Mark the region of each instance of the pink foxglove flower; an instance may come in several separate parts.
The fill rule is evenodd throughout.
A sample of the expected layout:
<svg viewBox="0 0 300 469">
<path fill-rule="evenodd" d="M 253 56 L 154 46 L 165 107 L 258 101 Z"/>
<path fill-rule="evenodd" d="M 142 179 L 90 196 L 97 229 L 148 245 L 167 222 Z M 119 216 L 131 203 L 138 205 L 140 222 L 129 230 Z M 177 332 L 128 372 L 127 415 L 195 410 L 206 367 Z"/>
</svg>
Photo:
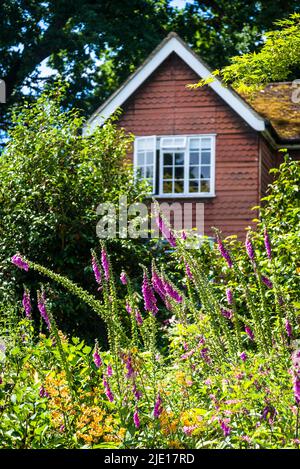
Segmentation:
<svg viewBox="0 0 300 469">
<path fill-rule="evenodd" d="M 101 259 L 102 265 L 104 272 L 105 277 L 108 282 L 110 276 L 109 267 L 109 263 L 107 253 L 105 249 L 103 248 L 102 247 L 101 255 Z"/>
<path fill-rule="evenodd" d="M 38 291 L 38 303 L 37 305 L 42 318 L 43 318 L 45 322 L 48 329 L 49 330 L 51 329 L 51 325 L 49 317 L 47 312 L 46 305 L 46 298 L 44 292 L 40 293 Z"/>
<path fill-rule="evenodd" d="M 92 256 L 92 260 L 91 260 L 93 272 L 94 272 L 95 279 L 98 284 L 101 285 L 101 279 L 102 281 L 100 269 L 97 262 L 96 258 L 93 254 Z"/>
<path fill-rule="evenodd" d="M 111 365 L 108 365 L 107 368 L 107 374 L 110 378 L 113 374 L 113 371 Z"/>
<path fill-rule="evenodd" d="M 152 288 L 149 282 L 146 272 L 144 272 L 142 288 L 142 290 L 144 301 L 144 306 L 146 311 L 150 312 L 154 315 L 156 315 L 158 311 L 156 299 Z"/>
<path fill-rule="evenodd" d="M 225 318 L 230 320 L 231 318 L 232 320 L 233 314 L 231 310 L 228 310 L 221 308 L 221 312 L 222 314 Z"/>
<path fill-rule="evenodd" d="M 240 355 L 240 359 L 245 362 L 247 360 L 247 356 L 246 352 L 242 352 Z"/>
<path fill-rule="evenodd" d="M 217 240 L 219 251 L 222 256 L 226 261 L 230 269 L 231 267 L 232 269 L 233 263 L 229 253 L 226 249 L 221 240 L 219 236 L 217 236 Z"/>
<path fill-rule="evenodd" d="M 274 288 L 273 287 L 273 285 L 270 279 L 264 276 L 262 276 L 261 279 L 264 284 L 270 289 Z"/>
<path fill-rule="evenodd" d="M 135 313 L 135 318 L 138 325 L 141 326 L 143 324 L 143 320 L 141 314 L 139 310 L 136 310 Z"/>
<path fill-rule="evenodd" d="M 120 277 L 121 283 L 124 285 L 126 285 L 128 282 L 126 274 L 124 271 L 122 271 Z"/>
<path fill-rule="evenodd" d="M 286 334 L 287 332 L 288 337 L 292 337 L 292 327 L 289 321 L 287 320 L 289 319 L 286 319 L 285 324 Z"/>
<path fill-rule="evenodd" d="M 231 289 L 229 288 L 227 288 L 226 291 L 226 296 L 228 304 L 231 304 L 229 305 L 233 304 L 233 294 Z"/>
<path fill-rule="evenodd" d="M 160 394 L 158 394 L 156 400 L 154 408 L 154 418 L 159 418 L 163 410 L 162 404 L 162 400 Z"/>
<path fill-rule="evenodd" d="M 29 319 L 31 318 L 31 304 L 30 295 L 29 291 L 25 290 L 23 294 L 23 298 L 22 303 L 25 313 L 26 317 Z"/>
<path fill-rule="evenodd" d="M 229 435 L 231 431 L 230 427 L 227 425 L 228 421 L 227 421 L 228 419 L 224 420 L 221 420 L 220 423 L 221 428 L 223 432 L 224 436 L 225 437 L 229 436 Z"/>
<path fill-rule="evenodd" d="M 156 220 L 156 223 L 159 229 L 163 235 L 168 241 L 172 247 L 176 247 L 176 239 L 174 235 L 170 229 L 166 226 L 163 220 L 160 215 L 158 215 L 155 220 Z"/>
<path fill-rule="evenodd" d="M 138 409 L 136 406 L 135 411 L 133 417 L 134 424 L 137 429 L 140 427 L 140 422 Z"/>
<path fill-rule="evenodd" d="M 94 351 L 93 356 L 93 360 L 96 367 L 99 368 L 102 366 L 102 361 L 99 352 L 98 343 L 96 342 Z"/>
<path fill-rule="evenodd" d="M 109 384 L 104 376 L 103 380 L 103 384 L 105 391 L 105 393 L 109 401 L 112 402 L 114 401 L 114 396 L 110 388 Z"/>
<path fill-rule="evenodd" d="M 11 262 L 19 268 L 25 270 L 26 272 L 29 270 L 29 266 L 27 262 L 18 254 L 16 254 L 11 258 Z"/>
<path fill-rule="evenodd" d="M 265 226 L 264 231 L 264 241 L 265 247 L 267 254 L 268 258 L 270 259 L 272 258 L 271 245 L 270 239 L 267 230 Z"/>
<path fill-rule="evenodd" d="M 249 231 L 247 234 L 245 243 L 246 251 L 249 257 L 252 262 L 255 260 L 255 255 L 254 250 L 250 236 Z"/>
<path fill-rule="evenodd" d="M 252 342 L 253 340 L 254 342 L 254 334 L 250 327 L 249 326 L 245 326 L 245 331 Z"/>
</svg>

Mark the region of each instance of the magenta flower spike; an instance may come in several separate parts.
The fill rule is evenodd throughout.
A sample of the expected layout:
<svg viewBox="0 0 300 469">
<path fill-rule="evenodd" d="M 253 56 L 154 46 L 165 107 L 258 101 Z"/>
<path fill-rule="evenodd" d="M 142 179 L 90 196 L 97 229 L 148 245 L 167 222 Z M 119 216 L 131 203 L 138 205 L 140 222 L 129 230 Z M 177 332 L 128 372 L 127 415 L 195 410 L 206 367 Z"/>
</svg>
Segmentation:
<svg viewBox="0 0 300 469">
<path fill-rule="evenodd" d="M 29 266 L 27 262 L 20 256 L 22 255 L 16 254 L 11 258 L 11 262 L 19 268 L 26 271 L 26 273 L 29 269 Z"/>
<path fill-rule="evenodd" d="M 154 315 L 156 315 L 158 311 L 156 299 L 152 288 L 149 282 L 146 272 L 145 271 L 143 277 L 142 292 L 144 300 L 144 306 L 146 311 L 150 312 Z"/>
<path fill-rule="evenodd" d="M 140 425 L 140 422 L 138 409 L 136 406 L 135 411 L 133 417 L 134 424 L 137 429 L 139 429 Z"/>
<path fill-rule="evenodd" d="M 110 388 L 109 384 L 104 376 L 103 380 L 103 384 L 105 391 L 105 393 L 109 401 L 112 402 L 114 401 L 114 396 Z"/>
<path fill-rule="evenodd" d="M 228 310 L 221 308 L 221 314 L 227 319 L 231 320 L 233 316 L 233 312 L 230 310 Z"/>
<path fill-rule="evenodd" d="M 292 327 L 289 321 L 288 322 L 288 318 L 287 320 L 286 318 L 285 325 L 286 332 L 289 338 L 292 337 Z"/>
<path fill-rule="evenodd" d="M 51 325 L 50 321 L 46 308 L 46 298 L 44 292 L 40 294 L 38 292 L 38 303 L 37 305 L 42 318 L 43 318 L 45 322 L 48 329 L 49 330 L 51 329 Z"/>
<path fill-rule="evenodd" d="M 154 418 L 159 418 L 163 410 L 162 404 L 162 400 L 160 394 L 158 393 L 155 404 L 154 409 Z"/>
<path fill-rule="evenodd" d="M 240 355 L 240 359 L 245 362 L 247 360 L 247 356 L 246 352 L 242 352 Z"/>
<path fill-rule="evenodd" d="M 222 256 L 226 261 L 228 265 L 229 268 L 232 268 L 233 264 L 229 253 L 226 249 L 221 240 L 219 236 L 217 236 L 217 240 L 219 251 Z"/>
<path fill-rule="evenodd" d="M 193 276 L 189 266 L 187 262 L 185 262 L 185 269 L 187 277 L 191 279 L 192 281 L 193 277 Z"/>
<path fill-rule="evenodd" d="M 104 272 L 105 277 L 108 282 L 110 276 L 109 267 L 109 263 L 107 253 L 105 249 L 103 248 L 102 247 L 101 255 L 101 259 L 102 265 Z"/>
<path fill-rule="evenodd" d="M 253 247 L 250 236 L 249 231 L 247 234 L 245 243 L 246 251 L 249 257 L 252 262 L 255 260 L 255 255 Z"/>
<path fill-rule="evenodd" d="M 268 277 L 262 276 L 261 279 L 264 284 L 270 289 L 274 288 L 273 287 L 273 284 L 271 280 Z"/>
<path fill-rule="evenodd" d="M 221 420 L 220 423 L 221 428 L 223 432 L 224 436 L 225 437 L 229 436 L 229 435 L 231 431 L 230 427 L 227 424 L 224 420 Z"/>
<path fill-rule="evenodd" d="M 252 342 L 253 340 L 254 342 L 254 334 L 250 327 L 246 326 L 245 327 L 245 331 Z"/>
<path fill-rule="evenodd" d="M 163 235 L 168 241 L 169 243 L 172 247 L 176 247 L 176 239 L 174 235 L 170 229 L 164 224 L 163 220 L 160 215 L 158 215 L 155 220 L 156 220 L 156 223 L 159 229 Z"/>
<path fill-rule="evenodd" d="M 101 277 L 101 273 L 95 256 L 93 254 L 92 256 L 92 260 L 91 260 L 93 272 L 94 272 L 95 279 L 98 284 L 101 285 L 102 278 Z"/>
<path fill-rule="evenodd" d="M 265 226 L 264 231 L 264 242 L 267 255 L 270 260 L 271 260 L 272 256 L 271 246 L 271 242 L 266 228 Z"/>
<path fill-rule="evenodd" d="M 136 310 L 135 313 L 135 318 L 138 325 L 141 326 L 143 324 L 143 320 L 141 314 L 139 310 Z"/>
<path fill-rule="evenodd" d="M 110 378 L 113 374 L 113 371 L 111 366 L 110 363 L 107 367 L 107 374 Z"/>
<path fill-rule="evenodd" d="M 25 290 L 23 294 L 22 304 L 25 312 L 26 317 L 29 319 L 31 318 L 31 304 L 30 295 L 29 291 Z"/>
<path fill-rule="evenodd" d="M 96 342 L 94 351 L 93 356 L 93 360 L 96 367 L 99 368 L 102 366 L 102 361 L 99 352 L 98 343 Z"/>
<path fill-rule="evenodd" d="M 123 285 L 126 285 L 128 282 L 126 274 L 123 270 L 120 275 L 120 280 Z"/>
<path fill-rule="evenodd" d="M 233 303 L 233 294 L 231 289 L 229 288 L 227 288 L 226 291 L 226 296 L 228 304 L 232 305 Z"/>
</svg>

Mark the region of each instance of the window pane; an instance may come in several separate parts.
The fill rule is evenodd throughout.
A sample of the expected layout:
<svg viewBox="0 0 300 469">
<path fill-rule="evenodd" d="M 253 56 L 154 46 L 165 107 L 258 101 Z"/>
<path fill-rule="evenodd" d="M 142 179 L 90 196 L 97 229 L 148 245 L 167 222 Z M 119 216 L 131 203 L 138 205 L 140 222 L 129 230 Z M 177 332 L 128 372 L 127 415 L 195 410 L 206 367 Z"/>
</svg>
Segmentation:
<svg viewBox="0 0 300 469">
<path fill-rule="evenodd" d="M 175 167 L 175 179 L 183 179 L 184 177 L 184 167 Z"/>
<path fill-rule="evenodd" d="M 153 164 L 153 152 L 146 152 L 145 164 Z"/>
<path fill-rule="evenodd" d="M 139 166 L 143 166 L 144 164 L 145 159 L 144 156 L 145 156 L 144 152 L 139 152 L 137 156 L 137 165 Z"/>
<path fill-rule="evenodd" d="M 172 167 L 169 167 L 165 166 L 163 170 L 163 178 L 166 179 L 172 179 Z"/>
<path fill-rule="evenodd" d="M 200 177 L 204 179 L 210 178 L 210 166 L 202 166 L 201 169 L 201 174 L 200 172 L 201 176 Z"/>
<path fill-rule="evenodd" d="M 199 149 L 200 147 L 200 139 L 198 138 L 190 138 L 190 147 L 191 151 L 193 149 Z"/>
<path fill-rule="evenodd" d="M 146 166 L 145 169 L 145 177 L 148 178 L 152 178 L 153 176 L 153 166 Z"/>
<path fill-rule="evenodd" d="M 199 192 L 199 185 L 198 181 L 190 181 L 189 184 L 189 192 Z"/>
<path fill-rule="evenodd" d="M 206 151 L 202 151 L 201 154 L 201 163 L 204 164 L 210 164 L 210 152 Z"/>
<path fill-rule="evenodd" d="M 198 165 L 199 163 L 199 156 L 200 158 L 199 152 L 198 152 L 192 151 L 194 152 L 190 152 L 190 164 L 193 165 Z"/>
<path fill-rule="evenodd" d="M 184 182 L 183 180 L 181 181 L 175 181 L 174 186 L 174 192 L 177 193 L 183 193 L 184 191 Z"/>
<path fill-rule="evenodd" d="M 198 179 L 199 177 L 199 168 L 198 166 L 194 167 L 191 166 L 190 168 L 189 177 L 191 179 Z"/>
<path fill-rule="evenodd" d="M 183 165 L 184 163 L 184 153 L 175 153 L 175 165 Z"/>
<path fill-rule="evenodd" d="M 164 153 L 164 157 L 163 161 L 164 165 L 173 165 L 173 157 L 172 153 Z"/>
<path fill-rule="evenodd" d="M 201 148 L 204 149 L 210 149 L 211 147 L 211 139 L 209 138 L 202 138 L 201 141 Z"/>
<path fill-rule="evenodd" d="M 201 180 L 201 192 L 210 192 L 210 181 L 207 181 Z"/>
<path fill-rule="evenodd" d="M 163 184 L 163 193 L 172 193 L 172 181 L 164 181 Z"/>
<path fill-rule="evenodd" d="M 148 137 L 150 138 L 145 138 L 137 139 L 137 149 L 140 150 L 152 150 L 153 148 L 153 141 L 154 141 L 152 137 Z"/>
</svg>

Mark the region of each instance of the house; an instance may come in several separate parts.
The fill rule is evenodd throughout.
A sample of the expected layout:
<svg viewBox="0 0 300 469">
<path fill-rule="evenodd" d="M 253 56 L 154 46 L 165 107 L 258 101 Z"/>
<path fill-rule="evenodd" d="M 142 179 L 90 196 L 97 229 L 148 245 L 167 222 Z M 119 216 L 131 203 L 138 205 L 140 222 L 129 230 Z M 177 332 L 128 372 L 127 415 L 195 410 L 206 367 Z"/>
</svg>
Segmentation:
<svg viewBox="0 0 300 469">
<path fill-rule="evenodd" d="M 211 225 L 220 228 L 225 236 L 235 234 L 244 239 L 245 229 L 258 214 L 250 208 L 258 205 L 272 179 L 269 169 L 279 165 L 282 157 L 279 148 L 288 148 L 291 155 L 300 158 L 300 104 L 292 102 L 291 96 L 293 89 L 290 83 L 271 84 L 253 100 L 250 104 L 234 91 L 217 80 L 200 89 L 190 90 L 186 86 L 210 75 L 209 68 L 175 33 L 171 33 L 154 51 L 143 64 L 89 119 L 87 132 L 102 124 L 119 108 L 124 110 L 117 124 L 135 135 L 134 149 L 131 155 L 136 169 L 151 185 L 155 197 L 158 201 L 203 202 L 205 209 L 205 233 L 211 236 Z"/>
</svg>

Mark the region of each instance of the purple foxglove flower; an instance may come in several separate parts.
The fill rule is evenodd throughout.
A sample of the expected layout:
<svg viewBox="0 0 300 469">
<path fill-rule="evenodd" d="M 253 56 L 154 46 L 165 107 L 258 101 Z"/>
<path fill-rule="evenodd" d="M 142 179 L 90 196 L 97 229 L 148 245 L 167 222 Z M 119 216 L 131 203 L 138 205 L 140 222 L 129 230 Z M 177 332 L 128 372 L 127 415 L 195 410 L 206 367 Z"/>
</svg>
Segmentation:
<svg viewBox="0 0 300 469">
<path fill-rule="evenodd" d="M 31 317 L 31 305 L 30 294 L 26 289 L 23 294 L 23 298 L 22 303 L 25 313 L 26 317 L 30 319 Z"/>
<path fill-rule="evenodd" d="M 252 243 L 249 232 L 247 234 L 245 243 L 246 251 L 251 261 L 254 261 L 255 257 L 255 255 Z"/>
<path fill-rule="evenodd" d="M 137 388 L 135 384 L 133 385 L 133 389 L 132 389 L 135 399 L 138 400 L 141 398 L 142 394 Z"/>
<path fill-rule="evenodd" d="M 107 374 L 110 378 L 113 374 L 113 371 L 111 365 L 108 365 L 107 368 Z"/>
<path fill-rule="evenodd" d="M 101 273 L 95 256 L 93 254 L 92 256 L 92 260 L 91 260 L 93 272 L 94 272 L 95 279 L 98 284 L 101 285 L 102 278 L 101 277 Z"/>
<path fill-rule="evenodd" d="M 29 270 L 29 266 L 27 262 L 18 254 L 16 254 L 11 258 L 11 262 L 19 268 L 25 270 L 26 272 Z"/>
<path fill-rule="evenodd" d="M 229 435 L 231 431 L 230 427 L 227 424 L 224 420 L 221 420 L 220 423 L 221 428 L 223 432 L 224 436 L 225 437 L 229 436 Z"/>
<path fill-rule="evenodd" d="M 167 281 L 163 281 L 164 288 L 167 294 L 168 295 L 178 303 L 181 303 L 183 299 L 181 295 L 173 288 L 171 284 L 170 285 Z"/>
<path fill-rule="evenodd" d="M 233 315 L 232 311 L 221 308 L 221 312 L 223 316 L 227 319 L 230 319 L 228 320 L 232 319 Z"/>
<path fill-rule="evenodd" d="M 182 230 L 181 237 L 184 241 L 185 240 L 187 239 L 187 236 L 184 230 L 183 232 Z"/>
<path fill-rule="evenodd" d="M 105 389 L 105 393 L 109 401 L 112 402 L 114 401 L 114 396 L 107 381 L 105 377 L 103 379 L 103 385 Z"/>
<path fill-rule="evenodd" d="M 245 327 L 245 331 L 249 337 L 251 341 L 254 341 L 254 334 L 250 327 L 246 326 Z"/>
<path fill-rule="evenodd" d="M 125 307 L 127 312 L 129 313 L 127 314 L 131 314 L 132 313 L 132 309 L 129 303 L 126 303 Z"/>
<path fill-rule="evenodd" d="M 38 292 L 38 303 L 37 305 L 42 318 L 43 318 L 45 322 L 48 329 L 49 330 L 51 329 L 51 325 L 46 308 L 46 301 L 45 294 L 43 293 L 39 294 Z"/>
<path fill-rule="evenodd" d="M 132 364 L 132 360 L 130 356 L 125 356 L 124 359 L 124 363 L 127 370 L 126 377 L 128 379 L 129 379 L 136 375 L 135 374 Z"/>
<path fill-rule="evenodd" d="M 105 277 L 108 282 L 110 276 L 109 267 L 109 263 L 107 253 L 105 249 L 103 248 L 102 247 L 101 255 L 101 259 L 102 265 L 104 272 Z"/>
<path fill-rule="evenodd" d="M 185 360 L 186 359 L 190 358 L 195 352 L 194 348 L 193 350 L 192 348 L 191 350 L 182 355 L 181 354 L 181 359 Z"/>
<path fill-rule="evenodd" d="M 287 332 L 288 337 L 292 337 L 292 327 L 289 321 L 287 320 L 289 319 L 286 319 L 285 324 L 286 334 Z"/>
<path fill-rule="evenodd" d="M 274 418 L 277 413 L 276 408 L 270 405 L 267 405 L 263 410 L 261 417 L 261 420 L 266 420 L 268 417 L 269 415 L 270 419 L 274 419 Z"/>
<path fill-rule="evenodd" d="M 65 426 L 63 423 L 60 427 L 59 431 L 60 429 L 60 433 L 61 431 L 63 433 L 65 430 Z"/>
<path fill-rule="evenodd" d="M 152 285 L 157 294 L 160 296 L 163 301 L 165 301 L 166 292 L 165 291 L 164 285 L 162 280 L 155 271 L 153 268 L 152 273 Z"/>
<path fill-rule="evenodd" d="M 219 236 L 217 236 L 217 240 L 219 251 L 222 256 L 226 261 L 230 269 L 231 267 L 232 269 L 233 264 L 229 253 L 226 249 L 221 240 Z"/>
<path fill-rule="evenodd" d="M 163 220 L 159 214 L 156 218 L 156 223 L 159 229 L 163 235 L 168 241 L 169 243 L 172 247 L 176 247 L 176 239 L 174 235 L 170 229 L 164 224 Z"/>
<path fill-rule="evenodd" d="M 298 406 L 299 404 L 300 406 L 300 376 L 298 375 L 293 377 L 293 388 L 295 400 Z"/>
<path fill-rule="evenodd" d="M 128 283 L 126 273 L 123 271 L 122 270 L 120 277 L 121 282 L 124 286 L 125 285 Z"/>
<path fill-rule="evenodd" d="M 155 298 L 153 290 L 149 282 L 146 272 L 144 272 L 142 288 L 142 290 L 144 301 L 144 306 L 146 311 L 150 312 L 154 315 L 156 315 L 158 311 L 158 309 L 156 303 L 156 298 Z"/>
<path fill-rule="evenodd" d="M 97 342 L 96 342 L 94 351 L 93 356 L 93 360 L 96 367 L 99 368 L 102 366 L 102 361 L 100 356 Z"/>
<path fill-rule="evenodd" d="M 141 326 L 143 324 L 143 320 L 141 314 L 139 310 L 136 310 L 135 313 L 135 318 L 138 325 Z"/>
<path fill-rule="evenodd" d="M 247 356 L 246 352 L 242 352 L 240 355 L 240 359 L 245 362 L 247 358 Z"/>
<path fill-rule="evenodd" d="M 45 390 L 44 386 L 41 386 L 39 390 L 39 395 L 41 398 L 45 397 L 49 397 L 49 395 L 47 391 Z"/>
<path fill-rule="evenodd" d="M 154 409 L 154 418 L 159 418 L 163 410 L 162 404 L 162 400 L 160 394 L 158 393 L 155 404 Z"/>
<path fill-rule="evenodd" d="M 137 429 L 140 427 L 140 421 L 139 416 L 138 409 L 136 406 L 135 411 L 133 417 L 134 424 Z"/>
<path fill-rule="evenodd" d="M 208 355 L 208 348 L 202 348 L 200 352 L 202 358 L 205 362 L 209 364 L 211 361 L 210 357 Z"/>
<path fill-rule="evenodd" d="M 185 269 L 187 277 L 189 277 L 192 281 L 193 277 L 193 276 L 189 266 L 188 263 L 185 262 Z"/>
<path fill-rule="evenodd" d="M 272 258 L 271 245 L 270 239 L 267 230 L 265 226 L 264 231 L 264 242 L 267 255 L 270 260 Z"/>
<path fill-rule="evenodd" d="M 270 279 L 264 276 L 262 276 L 261 279 L 264 284 L 269 288 L 272 289 L 273 287 L 273 285 Z"/>
<path fill-rule="evenodd" d="M 229 288 L 227 288 L 226 291 L 226 295 L 228 304 L 231 304 L 229 305 L 233 304 L 233 294 L 231 289 Z"/>
</svg>

